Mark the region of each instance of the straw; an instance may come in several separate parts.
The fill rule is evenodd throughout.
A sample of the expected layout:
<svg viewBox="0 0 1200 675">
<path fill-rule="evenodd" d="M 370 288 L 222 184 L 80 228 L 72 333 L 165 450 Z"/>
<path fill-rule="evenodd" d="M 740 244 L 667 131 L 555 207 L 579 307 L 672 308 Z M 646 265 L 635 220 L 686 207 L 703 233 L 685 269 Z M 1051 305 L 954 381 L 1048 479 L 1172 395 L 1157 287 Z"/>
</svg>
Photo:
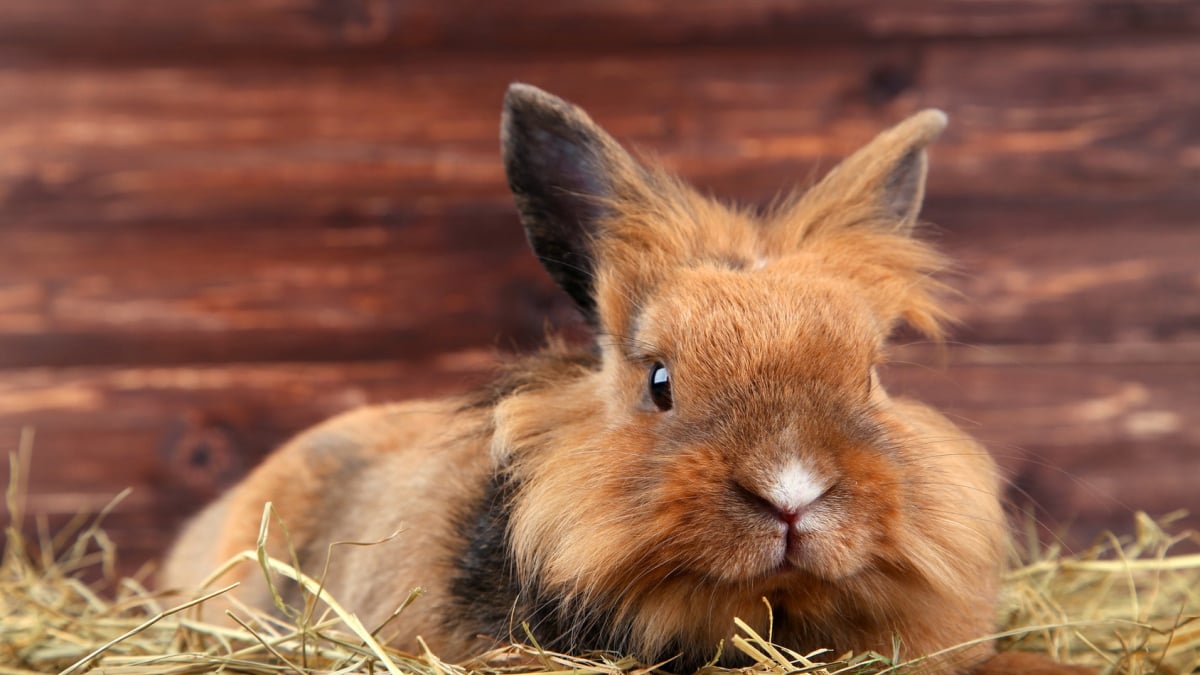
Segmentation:
<svg viewBox="0 0 1200 675">
<path fill-rule="evenodd" d="M 116 552 L 103 530 L 101 521 L 112 505 L 94 516 L 77 518 L 69 535 L 48 532 L 41 525 L 37 542 L 23 536 L 24 508 L 32 434 L 26 434 L 10 461 L 10 483 L 4 496 L 8 521 L 0 570 L 0 675 L 103 673 L 107 675 L 296 674 L 484 675 L 589 673 L 642 675 L 671 669 L 671 661 L 651 665 L 609 654 L 563 654 L 545 650 L 528 634 L 528 644 L 506 644 L 460 664 L 445 662 L 420 640 L 421 654 L 402 653 L 379 640 L 380 626 L 370 630 L 323 586 L 324 570 L 316 577 L 266 554 L 272 510 L 265 507 L 256 549 L 242 551 L 213 572 L 210 581 L 239 565 L 254 565 L 269 579 L 280 574 L 295 581 L 309 594 L 304 607 L 287 607 L 277 593 L 281 614 L 262 615 L 226 597 L 236 584 L 201 593 L 198 597 L 164 608 L 163 597 L 147 590 L 139 580 L 114 578 Z M 942 658 L 994 638 L 1001 648 L 1041 652 L 1066 661 L 1095 666 L 1105 673 L 1185 673 L 1200 670 L 1200 554 L 1171 554 L 1180 544 L 1200 542 L 1195 532 L 1171 532 L 1178 513 L 1158 520 L 1136 513 L 1131 536 L 1106 535 L 1084 553 L 1067 556 L 1052 548 L 1033 548 L 1016 561 L 1004 579 L 996 633 L 925 658 Z M 824 648 L 801 653 L 776 644 L 739 619 L 736 636 L 725 646 L 755 661 L 753 668 L 730 670 L 711 664 L 701 670 L 706 675 L 749 673 L 841 675 L 851 673 L 890 673 L 921 665 L 922 660 L 897 663 L 895 654 L 836 654 Z M 223 624 L 200 621 L 187 611 L 220 598 L 234 621 Z M 391 615 L 422 610 L 419 590 L 415 589 Z M 314 599 L 329 609 L 326 617 L 314 616 Z"/>
</svg>

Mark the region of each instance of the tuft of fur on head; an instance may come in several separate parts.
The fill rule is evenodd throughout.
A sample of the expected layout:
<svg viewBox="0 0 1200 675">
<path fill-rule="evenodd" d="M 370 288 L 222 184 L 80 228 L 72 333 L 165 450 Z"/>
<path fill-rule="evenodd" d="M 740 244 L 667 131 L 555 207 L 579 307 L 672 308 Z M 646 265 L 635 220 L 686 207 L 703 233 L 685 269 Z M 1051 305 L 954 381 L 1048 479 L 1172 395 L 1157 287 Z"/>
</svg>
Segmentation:
<svg viewBox="0 0 1200 675">
<path fill-rule="evenodd" d="M 946 318 L 938 299 L 943 288 L 932 276 L 944 263 L 937 252 L 912 236 L 924 188 L 926 146 L 945 126 L 945 116 L 934 110 L 913 116 L 851 156 L 812 189 L 762 217 L 710 200 L 661 170 L 642 167 L 578 108 L 527 85 L 513 85 L 506 99 L 502 138 L 509 180 L 535 253 L 596 329 L 598 358 L 570 358 L 557 346 L 496 398 L 492 456 L 514 486 L 507 537 L 526 596 L 553 599 L 566 633 L 559 647 L 622 647 L 650 659 L 682 653 L 702 662 L 731 631 L 735 615 L 766 629 L 765 596 L 774 606 L 777 638 L 786 644 L 888 650 L 897 634 L 915 655 L 987 633 L 1005 536 L 994 466 L 983 450 L 933 410 L 888 396 L 873 372 L 896 325 L 903 322 L 936 339 Z M 665 408 L 649 394 L 649 378 L 659 367 L 668 369 L 673 400 Z M 607 644 L 572 644 L 572 636 L 594 635 L 599 629 Z"/>
</svg>

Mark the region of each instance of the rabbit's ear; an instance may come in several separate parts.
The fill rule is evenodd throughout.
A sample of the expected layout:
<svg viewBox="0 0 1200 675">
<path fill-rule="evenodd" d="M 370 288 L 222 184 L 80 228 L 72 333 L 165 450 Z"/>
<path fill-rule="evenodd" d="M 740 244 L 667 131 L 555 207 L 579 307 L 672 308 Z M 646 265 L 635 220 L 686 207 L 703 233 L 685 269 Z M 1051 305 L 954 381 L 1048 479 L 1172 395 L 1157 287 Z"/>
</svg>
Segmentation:
<svg viewBox="0 0 1200 675">
<path fill-rule="evenodd" d="M 596 303 L 594 295 L 595 240 L 606 220 L 615 214 L 614 205 L 633 196 L 642 178 L 642 168 L 578 107 L 532 86 L 514 82 L 505 96 L 501 133 L 502 151 L 508 181 L 531 247 L 553 279 L 571 296 L 589 321 L 596 323 Z"/>
<path fill-rule="evenodd" d="M 923 201 L 927 166 L 925 147 L 941 133 L 947 124 L 947 116 L 941 110 L 929 109 L 913 115 L 880 135 L 841 163 L 805 195 L 803 202 L 836 208 L 840 205 L 866 206 L 882 219 L 898 224 L 903 229 L 909 229 L 916 221 Z"/>
</svg>

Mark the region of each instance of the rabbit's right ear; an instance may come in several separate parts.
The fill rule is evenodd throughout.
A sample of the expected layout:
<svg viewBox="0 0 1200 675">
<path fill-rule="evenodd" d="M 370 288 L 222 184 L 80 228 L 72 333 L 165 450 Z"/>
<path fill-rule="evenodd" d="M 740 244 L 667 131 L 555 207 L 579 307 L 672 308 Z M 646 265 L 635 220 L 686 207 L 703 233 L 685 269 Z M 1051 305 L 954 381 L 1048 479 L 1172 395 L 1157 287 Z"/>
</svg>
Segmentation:
<svg viewBox="0 0 1200 675">
<path fill-rule="evenodd" d="M 508 89 L 504 103 L 501 133 L 502 151 L 507 177 L 531 247 L 555 282 L 571 296 L 590 323 L 598 323 L 594 293 L 595 261 L 595 241 L 606 221 L 616 215 L 615 205 L 634 196 L 643 179 L 642 169 L 614 139 L 601 129 L 580 108 L 532 86 L 515 82 Z"/>
</svg>

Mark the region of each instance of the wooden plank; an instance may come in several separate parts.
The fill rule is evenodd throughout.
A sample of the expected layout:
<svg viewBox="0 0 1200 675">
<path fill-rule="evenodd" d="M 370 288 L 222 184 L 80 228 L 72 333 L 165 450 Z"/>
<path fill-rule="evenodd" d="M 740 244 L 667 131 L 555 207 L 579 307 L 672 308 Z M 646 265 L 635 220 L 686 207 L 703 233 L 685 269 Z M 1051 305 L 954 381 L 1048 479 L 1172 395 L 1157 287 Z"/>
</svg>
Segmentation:
<svg viewBox="0 0 1200 675">
<path fill-rule="evenodd" d="M 890 367 L 884 379 L 892 383 L 892 391 L 907 394 L 937 406 L 986 445 L 1006 471 L 1010 503 L 1034 513 L 1044 529 L 1071 546 L 1082 546 L 1105 530 L 1129 531 L 1132 511 L 1145 511 L 1157 517 L 1184 508 L 1189 514 L 1180 527 L 1200 528 L 1200 497 L 1193 480 L 1200 472 L 1200 426 L 1193 411 L 1200 409 L 1200 385 L 1196 363 L 1098 364 L 1055 363 L 1050 358 L 1043 364 L 969 365 L 940 370 L 910 366 Z"/>
<path fill-rule="evenodd" d="M 158 553 L 182 518 L 237 479 L 288 435 L 332 414 L 368 402 L 465 390 L 486 377 L 492 359 L 487 352 L 449 353 L 421 364 L 401 363 L 238 365 L 208 367 L 39 369 L 8 371 L 0 381 L 0 449 L 15 447 L 22 426 L 36 429 L 30 510 L 62 519 L 78 510 L 99 508 L 123 487 L 132 486 L 135 494 L 111 516 L 112 532 L 136 563 Z M 1101 526 L 1127 529 L 1131 509 L 1159 513 L 1185 507 L 1200 515 L 1200 497 L 1193 485 L 1200 462 L 1200 427 L 1193 412 L 1200 408 L 1200 363 L 1065 365 L 956 365 L 961 350 L 952 350 L 948 369 L 900 364 L 889 366 L 883 375 L 893 393 L 911 395 L 940 407 L 991 448 L 1012 480 L 1012 498 L 1037 502 L 1047 525 L 1074 524 L 1071 542 L 1079 545 Z"/>
<path fill-rule="evenodd" d="M 1200 177 L 1200 90 L 1194 86 L 1198 53 L 1177 43 L 1115 42 L 1080 47 L 1049 44 L 1004 45 L 1000 44 L 959 44 L 930 49 L 920 72 L 922 101 L 950 110 L 954 121 L 944 142 L 940 141 L 937 162 L 950 163 L 953 186 L 978 182 L 990 196 L 1061 192 L 1085 199 L 1103 201 L 1116 194 L 1122 199 L 1196 196 L 1193 186 Z"/>
<path fill-rule="evenodd" d="M 336 413 L 372 401 L 401 399 L 464 389 L 481 380 L 493 362 L 486 352 L 446 353 L 418 365 L 401 362 L 306 365 L 236 365 L 202 368 L 102 368 L 18 370 L 6 372 L 0 387 L 0 439 L 14 447 L 22 427 L 35 430 L 36 465 L 49 469 L 43 478 L 71 493 L 108 493 L 115 484 L 139 484 L 152 490 L 191 491 L 205 499 L 229 484 L 290 434 Z"/>
<path fill-rule="evenodd" d="M 990 201 L 962 201 L 932 202 L 926 214 L 934 223 L 927 236 L 941 244 L 955 262 L 955 272 L 946 278 L 962 295 L 948 303 L 962 322 L 954 331 L 954 339 L 970 344 L 1148 345 L 1175 346 L 1200 345 L 1200 279 L 1195 270 L 1200 245 L 1200 230 L 1193 215 L 1134 204 L 1111 207 L 1081 202 L 1021 206 Z M 1144 351 L 1134 359 L 1155 358 Z"/>
<path fill-rule="evenodd" d="M 45 365 L 218 363 L 222 362 L 417 359 L 446 351 L 494 346 L 530 347 L 540 343 L 545 322 L 573 328 L 578 320 L 566 296 L 554 288 L 527 248 L 515 214 L 498 211 L 420 220 L 401 227 L 378 225 L 341 228 L 308 222 L 288 228 L 248 227 L 238 231 L 191 228 L 107 227 L 89 231 L 19 230 L 7 232 L 0 250 L 0 368 Z M 1063 351 L 1080 344 L 1097 346 L 1091 360 L 1196 358 L 1193 347 L 1200 346 L 1200 309 L 1195 260 L 1200 238 L 1191 214 L 1160 213 L 1161 221 L 1139 210 L 978 203 L 931 203 L 930 217 L 939 223 L 927 232 L 959 265 L 946 279 L 964 293 L 948 303 L 963 323 L 954 330 L 954 340 L 984 346 L 1035 344 L 1059 346 L 1059 359 L 1082 358 Z"/>
<path fill-rule="evenodd" d="M 472 346 L 537 344 L 547 318 L 566 321 L 572 310 L 564 303 L 548 306 L 557 295 L 526 246 L 514 214 L 499 228 L 479 228 L 456 222 L 429 222 L 396 231 L 381 227 L 343 229 L 308 227 L 295 230 L 256 229 L 222 235 L 195 229 L 65 233 L 20 231 L 6 234 L 0 256 L 0 366 L 106 363 L 146 363 L 409 358 Z"/>
<path fill-rule="evenodd" d="M 448 0 L 194 0 L 184 3 L 146 3 L 133 0 L 6 0 L 0 4 L 0 43 L 39 53 L 96 56 L 201 56 L 206 59 L 268 54 L 276 58 L 297 54 L 324 54 L 353 51 L 381 53 L 418 49 L 477 50 L 611 49 L 652 46 L 789 44 L 840 39 L 905 39 L 939 37 L 1090 36 L 1129 33 L 1176 34 L 1200 28 L 1200 9 L 1186 0 L 1069 0 L 1050 3 L 1033 0 L 926 0 L 922 2 L 878 3 L 861 0 L 753 0 L 734 4 L 717 0 L 668 0 L 649 4 L 628 0 L 579 0 L 567 3 L 545 3 L 528 0 L 498 4 Z"/>
<path fill-rule="evenodd" d="M 670 51 L 638 55 L 498 55 L 484 60 L 463 55 L 301 69 L 274 65 L 117 67 L 89 65 L 16 65 L 0 70 L 0 130 L 0 214 L 5 227 L 122 222 L 205 224 L 282 223 L 315 218 L 338 222 L 406 222 L 419 215 L 474 204 L 493 207 L 505 200 L 497 145 L 497 115 L 503 88 L 512 79 L 528 80 L 580 102 L 621 139 L 658 152 L 667 165 L 723 195 L 765 199 L 829 166 L 891 122 L 923 106 L 943 106 L 955 122 L 935 151 L 932 196 L 1017 199 L 1084 198 L 1107 203 L 1174 200 L 1194 205 L 1200 172 L 1200 91 L 1188 84 L 1200 79 L 1200 42 L 1189 38 L 1097 43 L 814 47 Z"/>
</svg>

